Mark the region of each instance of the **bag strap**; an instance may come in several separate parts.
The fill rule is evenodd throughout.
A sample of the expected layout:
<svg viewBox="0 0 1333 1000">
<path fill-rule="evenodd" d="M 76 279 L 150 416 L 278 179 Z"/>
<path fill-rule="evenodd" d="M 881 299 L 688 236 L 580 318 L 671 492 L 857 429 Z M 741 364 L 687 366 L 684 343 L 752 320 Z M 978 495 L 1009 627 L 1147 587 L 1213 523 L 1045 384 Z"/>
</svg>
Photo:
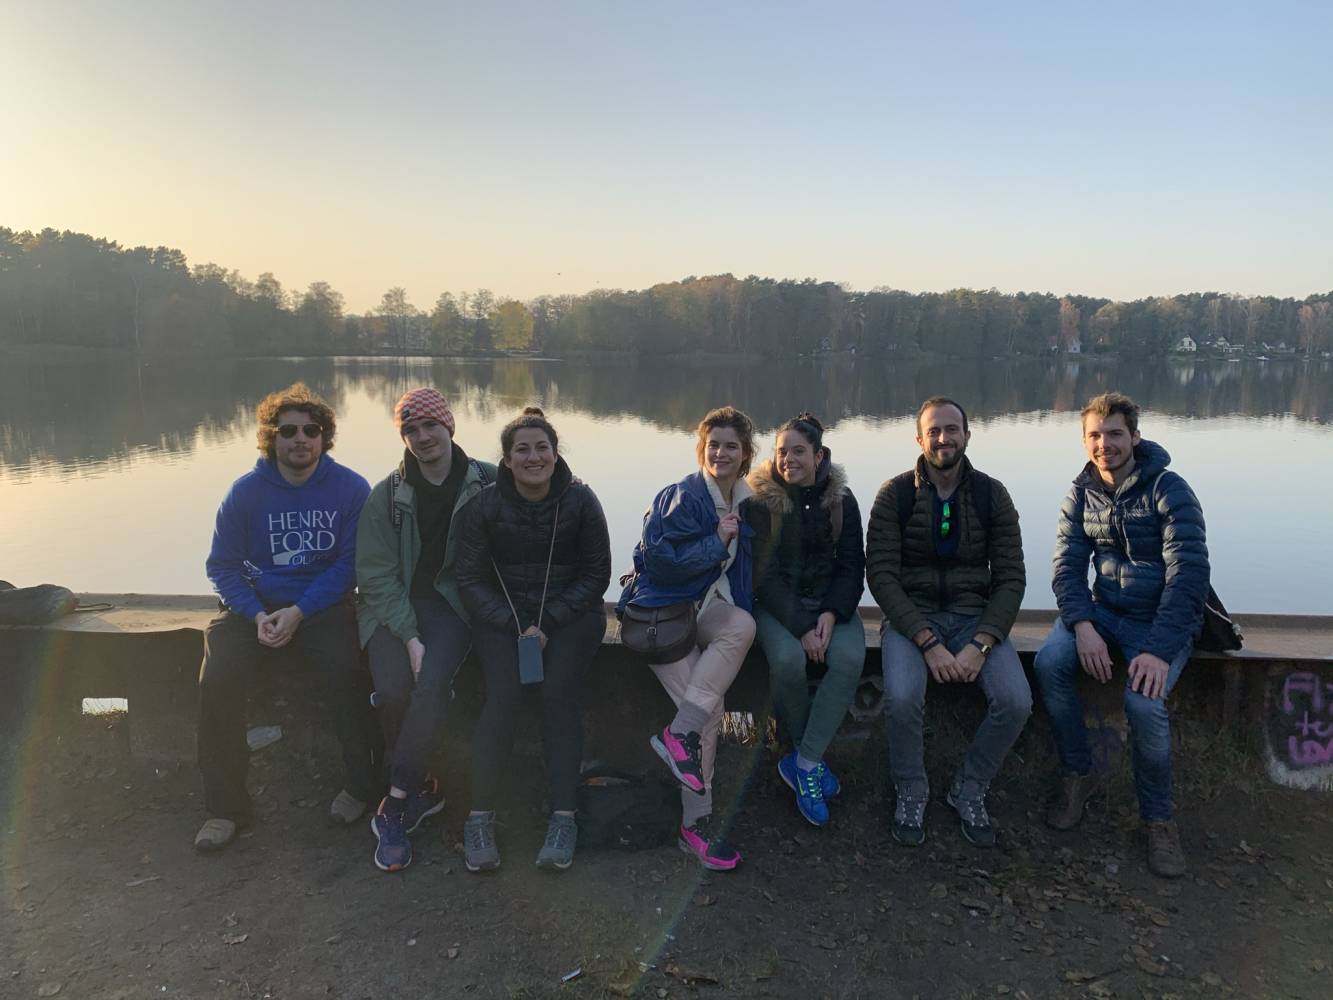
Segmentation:
<svg viewBox="0 0 1333 1000">
<path fill-rule="evenodd" d="M 910 519 L 915 503 L 916 490 L 914 469 L 894 477 L 891 481 L 894 487 L 897 506 L 897 512 L 900 534 L 905 532 L 907 524 Z"/>
<path fill-rule="evenodd" d="M 396 506 L 396 495 L 403 479 L 402 473 L 396 467 L 390 474 L 389 480 L 388 501 L 391 520 L 396 533 L 401 533 L 402 525 L 402 513 Z"/>
<path fill-rule="evenodd" d="M 554 513 L 552 534 L 541 599 L 536 626 L 540 632 L 544 611 L 544 606 L 549 580 L 558 525 L 558 518 L 561 500 L 557 500 Z M 494 571 L 509 604 L 516 623 L 516 628 L 520 637 L 523 633 L 522 626 L 513 601 L 504 583 L 502 576 L 493 557 L 491 560 Z"/>
<path fill-rule="evenodd" d="M 980 471 L 973 469 L 971 473 L 971 490 L 973 503 L 981 521 L 989 534 L 991 524 L 993 505 L 993 485 L 992 478 Z"/>
</svg>

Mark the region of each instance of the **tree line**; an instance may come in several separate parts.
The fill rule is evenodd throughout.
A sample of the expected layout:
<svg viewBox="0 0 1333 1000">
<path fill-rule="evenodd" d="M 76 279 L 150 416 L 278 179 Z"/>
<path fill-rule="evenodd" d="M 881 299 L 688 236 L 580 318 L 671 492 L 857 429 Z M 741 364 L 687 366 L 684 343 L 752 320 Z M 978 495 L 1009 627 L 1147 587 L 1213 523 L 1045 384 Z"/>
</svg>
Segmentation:
<svg viewBox="0 0 1333 1000">
<path fill-rule="evenodd" d="M 1203 292 L 1121 301 L 1078 295 L 962 289 L 917 294 L 885 287 L 860 292 L 832 282 L 721 275 L 687 278 L 638 290 L 598 290 L 582 295 L 541 296 L 523 303 L 486 290 L 440 294 L 429 311 L 414 306 L 401 286 L 386 290 L 378 306 L 363 315 L 347 313 L 343 295 L 321 280 L 300 291 L 288 290 L 268 271 L 253 281 L 214 263 L 190 265 L 182 252 L 165 246 L 125 248 L 111 240 L 68 231 L 19 232 L 0 226 L 0 344 L 96 347 L 156 355 L 486 354 L 528 350 L 557 354 L 685 355 L 702 352 L 791 357 L 843 352 L 874 355 L 1031 356 L 1067 352 L 1162 357 L 1188 338 L 1205 350 L 1286 351 L 1312 357 L 1333 350 L 1333 291 L 1299 299 Z"/>
</svg>

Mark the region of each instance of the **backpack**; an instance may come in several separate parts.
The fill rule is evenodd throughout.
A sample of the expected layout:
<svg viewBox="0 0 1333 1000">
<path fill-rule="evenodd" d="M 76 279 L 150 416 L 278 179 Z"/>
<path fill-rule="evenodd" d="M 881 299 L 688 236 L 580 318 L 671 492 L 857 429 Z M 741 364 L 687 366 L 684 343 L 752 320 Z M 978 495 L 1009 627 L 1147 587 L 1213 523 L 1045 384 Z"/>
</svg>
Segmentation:
<svg viewBox="0 0 1333 1000">
<path fill-rule="evenodd" d="M 581 775 L 576 795 L 580 847 L 638 850 L 665 845 L 676 837 L 681 818 L 679 786 L 658 778 L 649 778 L 611 767 L 603 766 L 589 769 Z"/>
<path fill-rule="evenodd" d="M 401 534 L 402 522 L 402 514 L 396 505 L 396 495 L 403 478 L 399 468 L 395 468 L 390 475 L 390 487 L 388 493 L 388 501 L 391 520 L 396 532 Z M 483 488 L 490 484 L 490 478 L 484 466 L 477 459 L 468 458 L 468 464 L 476 470 Z"/>
<path fill-rule="evenodd" d="M 1240 628 L 1234 621 L 1210 583 L 1204 606 L 1202 620 L 1193 644 L 1196 651 L 1220 653 L 1242 649 L 1243 634 Z M 1150 491 L 1154 508 L 1156 507 L 1156 492 L 1160 479 L 1166 470 L 1162 470 L 1153 481 Z"/>
<path fill-rule="evenodd" d="M 914 469 L 894 477 L 892 481 L 894 485 L 900 534 L 904 532 L 914 508 L 916 491 Z M 970 477 L 972 500 L 983 524 L 989 529 L 992 517 L 992 478 L 973 468 Z"/>
</svg>

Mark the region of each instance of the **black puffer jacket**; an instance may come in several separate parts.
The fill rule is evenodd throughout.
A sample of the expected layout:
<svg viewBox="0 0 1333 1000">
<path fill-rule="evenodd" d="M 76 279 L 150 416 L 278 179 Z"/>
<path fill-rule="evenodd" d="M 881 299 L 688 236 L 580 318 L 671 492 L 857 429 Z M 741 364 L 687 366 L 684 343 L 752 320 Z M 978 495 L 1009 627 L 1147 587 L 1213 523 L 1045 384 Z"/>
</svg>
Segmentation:
<svg viewBox="0 0 1333 1000">
<path fill-rule="evenodd" d="M 755 561 L 756 603 L 784 624 L 797 638 L 814 628 L 821 613 L 831 610 L 840 624 L 855 617 L 864 587 L 865 559 L 859 506 L 847 486 L 843 467 L 833 464 L 827 451 L 811 487 L 788 486 L 769 460 L 756 468 L 747 479 L 755 495 L 751 503 L 764 506 L 772 518 L 772 534 L 758 550 Z M 835 505 L 841 505 L 842 521 L 840 537 L 834 541 L 831 511 Z"/>
<path fill-rule="evenodd" d="M 509 595 L 517 609 L 522 629 L 537 623 L 551 546 L 553 521 L 558 504 L 558 523 L 541 627 L 547 635 L 586 612 L 600 608 L 612 574 L 608 528 L 600 503 L 588 485 L 574 483 L 571 471 L 563 459 L 558 459 L 548 495 L 542 501 L 527 501 L 518 494 L 509 468 L 499 465 L 496 482 L 478 493 L 462 512 L 459 550 L 455 569 L 460 595 L 474 622 L 496 629 L 519 631 L 508 601 L 495 575 L 491 560 L 498 566 Z"/>
</svg>

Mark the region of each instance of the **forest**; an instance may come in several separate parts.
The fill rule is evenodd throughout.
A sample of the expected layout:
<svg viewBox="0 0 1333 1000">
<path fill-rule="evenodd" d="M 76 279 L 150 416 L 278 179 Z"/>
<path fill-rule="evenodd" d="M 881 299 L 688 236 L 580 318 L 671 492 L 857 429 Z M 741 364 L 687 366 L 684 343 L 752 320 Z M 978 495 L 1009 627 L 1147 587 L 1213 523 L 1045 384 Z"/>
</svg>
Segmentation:
<svg viewBox="0 0 1333 1000">
<path fill-rule="evenodd" d="M 599 290 L 580 295 L 544 295 L 524 302 L 487 291 L 441 292 L 429 309 L 416 306 L 402 287 L 386 289 L 378 306 L 360 315 L 348 313 L 343 296 L 325 281 L 289 291 L 268 271 L 251 280 L 214 262 L 191 265 L 181 251 L 163 246 L 126 248 L 112 240 L 52 228 L 33 233 L 0 227 L 0 345 L 99 348 L 140 355 L 235 356 L 384 354 L 487 355 L 514 353 L 674 356 L 717 353 L 771 357 L 805 357 L 831 353 L 883 356 L 1004 357 L 1072 353 L 1158 358 L 1180 349 L 1186 338 L 1202 353 L 1325 356 L 1333 349 L 1333 290 L 1299 299 L 1200 291 L 1124 302 L 1075 294 L 958 289 L 942 292 L 910 292 L 883 286 L 860 292 L 830 281 L 696 275 L 639 290 Z"/>
</svg>

